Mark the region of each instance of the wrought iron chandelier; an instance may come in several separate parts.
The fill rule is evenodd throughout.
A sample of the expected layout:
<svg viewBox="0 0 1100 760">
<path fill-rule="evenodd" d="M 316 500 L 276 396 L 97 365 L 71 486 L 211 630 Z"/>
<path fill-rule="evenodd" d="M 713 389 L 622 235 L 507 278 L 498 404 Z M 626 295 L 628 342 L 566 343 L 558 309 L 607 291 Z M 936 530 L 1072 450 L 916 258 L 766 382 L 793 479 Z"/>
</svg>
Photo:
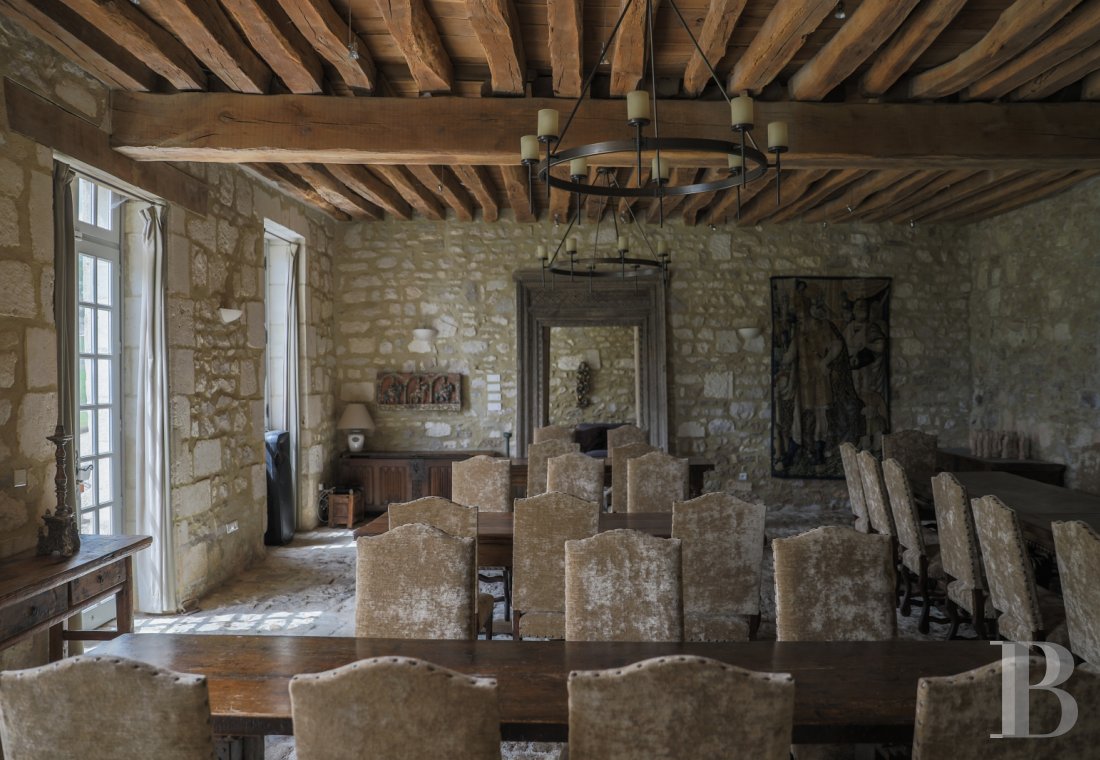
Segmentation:
<svg viewBox="0 0 1100 760">
<path fill-rule="evenodd" d="M 654 40 L 654 0 L 627 0 L 597 60 L 603 62 L 633 2 L 645 2 L 645 49 L 648 56 L 649 90 L 639 89 L 626 93 L 627 125 L 633 129 L 633 136 L 562 148 L 563 140 L 589 93 L 600 63 L 591 69 L 563 127 L 559 130 L 559 112 L 554 109 L 539 109 L 536 134 L 521 136 L 521 163 L 527 167 L 532 213 L 534 209 L 533 183 L 535 175 L 545 185 L 548 202 L 552 187 L 572 194 L 576 210 L 564 234 L 549 254 L 547 245 L 539 245 L 537 252 L 544 274 L 595 277 L 668 274 L 670 251 L 664 238 L 653 241 L 635 216 L 632 203 L 627 205 L 629 218 L 646 248 L 643 256 L 630 256 L 629 239 L 619 231 L 618 218 L 614 215 L 616 254 L 599 256 L 599 215 L 592 254 L 581 258 L 577 236 L 571 234 L 578 223 L 584 200 L 589 196 L 603 197 L 606 203 L 615 198 L 650 198 L 659 204 L 660 227 L 664 222 L 664 199 L 736 188 L 738 219 L 741 211 L 740 188 L 767 175 L 774 167 L 778 205 L 780 197 L 781 154 L 788 150 L 788 128 L 786 122 L 769 123 L 767 151 L 776 157 L 772 165 L 753 137 L 754 119 L 753 99 L 746 93 L 730 98 L 674 0 L 668 1 L 730 109 L 731 140 L 662 136 L 655 69 Z M 679 154 L 710 154 L 725 160 L 726 176 L 711 180 L 678 185 L 671 182 L 671 162 Z M 613 166 L 634 164 L 636 185 L 619 185 Z M 601 160 L 594 181 L 589 182 L 589 157 L 620 157 Z M 554 167 L 569 164 L 568 178 L 553 176 Z M 643 157 L 651 158 L 649 179 L 643 178 Z M 644 132 L 652 124 L 652 136 Z"/>
</svg>

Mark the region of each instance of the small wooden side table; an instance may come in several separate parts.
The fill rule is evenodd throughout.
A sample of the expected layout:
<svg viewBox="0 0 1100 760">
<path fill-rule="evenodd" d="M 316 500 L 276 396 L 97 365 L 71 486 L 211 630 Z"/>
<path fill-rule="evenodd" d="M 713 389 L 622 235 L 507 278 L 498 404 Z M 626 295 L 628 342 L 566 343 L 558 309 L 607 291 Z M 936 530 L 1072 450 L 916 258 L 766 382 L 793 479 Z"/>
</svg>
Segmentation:
<svg viewBox="0 0 1100 760">
<path fill-rule="evenodd" d="M 328 498 L 328 527 L 336 527 L 339 523 L 351 530 L 356 521 L 366 517 L 366 503 L 362 495 L 362 491 L 357 488 L 353 488 L 344 493 L 331 493 Z"/>
</svg>

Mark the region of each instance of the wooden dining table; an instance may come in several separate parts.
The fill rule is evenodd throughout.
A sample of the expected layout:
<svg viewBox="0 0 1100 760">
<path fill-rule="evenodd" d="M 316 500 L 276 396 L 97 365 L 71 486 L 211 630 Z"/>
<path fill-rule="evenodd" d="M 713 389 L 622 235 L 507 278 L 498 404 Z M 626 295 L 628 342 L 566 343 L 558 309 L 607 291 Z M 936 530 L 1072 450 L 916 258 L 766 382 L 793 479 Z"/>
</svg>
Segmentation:
<svg viewBox="0 0 1100 760">
<path fill-rule="evenodd" d="M 750 670 L 790 673 L 796 682 L 793 739 L 796 743 L 907 742 L 912 738 L 918 679 L 953 674 L 993 662 L 1001 651 L 987 642 L 955 641 L 667 643 L 401 640 L 248 635 L 161 634 L 128 634 L 98 648 L 96 653 L 130 658 L 177 671 L 207 676 L 214 734 L 246 737 L 293 734 L 288 684 L 294 674 L 320 672 L 371 657 L 400 656 L 422 659 L 465 674 L 496 678 L 498 685 L 502 739 L 520 741 L 566 741 L 568 737 L 568 675 L 570 671 L 616 668 L 653 657 L 686 654 L 706 656 Z M 381 704 L 366 707 L 366 712 L 389 709 L 387 695 L 377 695 Z"/>
</svg>

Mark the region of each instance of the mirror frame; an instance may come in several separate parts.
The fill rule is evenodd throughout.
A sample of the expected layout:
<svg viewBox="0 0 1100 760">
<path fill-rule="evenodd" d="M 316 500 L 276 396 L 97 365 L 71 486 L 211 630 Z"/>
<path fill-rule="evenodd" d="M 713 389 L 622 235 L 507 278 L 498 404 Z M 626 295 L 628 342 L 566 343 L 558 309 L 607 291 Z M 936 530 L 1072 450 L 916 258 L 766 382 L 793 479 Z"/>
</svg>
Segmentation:
<svg viewBox="0 0 1100 760">
<path fill-rule="evenodd" d="M 515 434 L 517 458 L 525 458 L 535 428 L 549 424 L 549 361 L 551 328 L 561 326 L 632 326 L 638 329 L 638 387 L 637 410 L 641 426 L 648 429 L 650 443 L 667 451 L 669 438 L 666 321 L 667 286 L 661 276 L 643 276 L 633 279 L 579 277 L 572 282 L 562 277 L 544 279 L 541 270 L 515 271 L 517 330 L 517 414 Z"/>
</svg>

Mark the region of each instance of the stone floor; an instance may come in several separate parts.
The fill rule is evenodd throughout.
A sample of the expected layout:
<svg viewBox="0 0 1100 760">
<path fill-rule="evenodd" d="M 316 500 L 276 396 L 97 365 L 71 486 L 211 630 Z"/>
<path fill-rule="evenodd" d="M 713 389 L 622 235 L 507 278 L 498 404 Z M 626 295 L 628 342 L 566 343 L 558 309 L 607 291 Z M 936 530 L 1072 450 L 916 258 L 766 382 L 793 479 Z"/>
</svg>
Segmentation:
<svg viewBox="0 0 1100 760">
<path fill-rule="evenodd" d="M 324 529 L 297 534 L 290 545 L 268 549 L 267 558 L 201 600 L 196 610 L 185 615 L 140 617 L 135 622 L 138 632 L 201 633 L 238 633 L 331 636 L 351 636 L 354 631 L 354 581 L 355 547 L 349 531 L 342 529 Z M 850 512 L 816 507 L 790 508 L 769 509 L 766 530 L 768 540 L 793 535 L 820 525 L 850 524 Z M 765 553 L 761 592 L 762 618 L 759 639 L 775 638 L 773 568 L 770 548 Z M 539 745 L 506 745 L 505 758 L 557 758 L 556 748 Z M 917 613 L 908 618 L 898 615 L 899 637 L 923 639 L 942 636 L 943 629 L 933 625 L 932 637 L 920 634 L 916 629 Z M 293 759 L 293 744 L 290 738 L 269 738 L 266 756 L 277 760 Z M 498 605 L 497 618 L 503 617 L 502 605 Z"/>
</svg>

